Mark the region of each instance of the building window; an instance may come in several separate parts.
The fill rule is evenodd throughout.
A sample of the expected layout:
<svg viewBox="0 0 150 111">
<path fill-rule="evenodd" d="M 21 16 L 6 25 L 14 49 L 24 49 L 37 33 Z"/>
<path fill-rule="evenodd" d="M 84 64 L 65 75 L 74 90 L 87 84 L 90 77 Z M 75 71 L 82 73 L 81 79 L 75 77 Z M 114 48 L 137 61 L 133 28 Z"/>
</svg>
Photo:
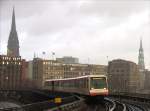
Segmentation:
<svg viewBox="0 0 150 111">
<path fill-rule="evenodd" d="M 111 72 L 114 72 L 114 70 L 111 70 Z"/>
<path fill-rule="evenodd" d="M 121 72 L 124 72 L 124 70 L 121 70 Z"/>
<path fill-rule="evenodd" d="M 119 72 L 119 70 L 116 70 L 116 72 Z"/>
</svg>

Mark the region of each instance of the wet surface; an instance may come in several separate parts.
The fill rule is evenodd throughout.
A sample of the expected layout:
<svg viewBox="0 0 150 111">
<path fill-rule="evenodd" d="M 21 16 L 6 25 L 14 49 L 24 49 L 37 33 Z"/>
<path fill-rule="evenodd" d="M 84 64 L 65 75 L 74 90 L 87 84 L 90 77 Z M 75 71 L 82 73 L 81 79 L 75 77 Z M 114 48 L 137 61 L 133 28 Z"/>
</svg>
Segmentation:
<svg viewBox="0 0 150 111">
<path fill-rule="evenodd" d="M 104 105 L 103 107 L 100 103 L 99 105 L 87 106 L 88 107 L 84 110 L 87 111 L 106 111 L 106 109 Z"/>
<path fill-rule="evenodd" d="M 19 107 L 21 107 L 19 105 L 11 102 L 1 101 L 0 104 L 0 109 L 6 108 Z"/>
</svg>

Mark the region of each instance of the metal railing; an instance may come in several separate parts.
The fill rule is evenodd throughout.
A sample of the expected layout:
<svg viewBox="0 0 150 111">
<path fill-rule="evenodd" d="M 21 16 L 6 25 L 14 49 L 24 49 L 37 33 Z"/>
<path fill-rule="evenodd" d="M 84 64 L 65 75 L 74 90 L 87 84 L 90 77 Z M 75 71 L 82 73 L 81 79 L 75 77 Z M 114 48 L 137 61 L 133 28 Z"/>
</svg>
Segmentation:
<svg viewBox="0 0 150 111">
<path fill-rule="evenodd" d="M 74 96 L 72 96 L 68 97 L 62 98 L 62 103 L 58 105 L 58 103 L 57 105 L 53 99 L 51 100 L 44 101 L 40 102 L 33 103 L 24 105 L 22 105 L 19 107 L 4 108 L 0 108 L 0 111 L 42 111 L 46 109 L 49 109 L 57 107 L 62 105 L 65 106 L 67 106 L 64 104 L 67 104 L 71 106 L 73 104 L 75 104 L 73 106 L 73 108 L 76 103 L 77 105 L 77 102 L 81 102 L 81 100 L 80 100 Z M 68 103 L 72 103 L 72 104 L 68 104 Z"/>
</svg>

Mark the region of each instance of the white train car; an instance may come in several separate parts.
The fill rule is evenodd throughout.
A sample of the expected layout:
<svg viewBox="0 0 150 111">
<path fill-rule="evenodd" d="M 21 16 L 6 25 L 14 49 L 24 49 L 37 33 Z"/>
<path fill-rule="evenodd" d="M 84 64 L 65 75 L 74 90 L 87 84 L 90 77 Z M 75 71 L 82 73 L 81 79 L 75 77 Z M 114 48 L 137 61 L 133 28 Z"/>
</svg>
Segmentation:
<svg viewBox="0 0 150 111">
<path fill-rule="evenodd" d="M 104 75 L 89 75 L 85 76 L 72 78 L 60 79 L 47 79 L 44 84 L 44 89 L 54 91 L 64 92 L 75 93 L 83 95 L 92 96 L 107 96 L 108 94 L 108 86 L 107 77 Z"/>
</svg>

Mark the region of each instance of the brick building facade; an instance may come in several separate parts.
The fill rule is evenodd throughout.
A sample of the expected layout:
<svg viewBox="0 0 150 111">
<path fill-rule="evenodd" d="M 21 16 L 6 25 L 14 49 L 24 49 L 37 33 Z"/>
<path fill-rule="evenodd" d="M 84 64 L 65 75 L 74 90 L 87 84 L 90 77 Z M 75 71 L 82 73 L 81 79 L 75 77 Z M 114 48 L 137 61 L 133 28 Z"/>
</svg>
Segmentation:
<svg viewBox="0 0 150 111">
<path fill-rule="evenodd" d="M 150 91 L 150 71 L 146 70 L 145 71 L 145 89 Z"/>
<path fill-rule="evenodd" d="M 0 55 L 0 89 L 17 89 L 21 87 L 22 71 L 22 60 L 20 56 L 16 57 L 13 57 L 4 55 Z"/>
<path fill-rule="evenodd" d="M 109 86 L 110 90 L 112 93 L 119 92 L 136 92 L 136 90 L 137 90 L 140 83 L 139 82 L 140 78 L 139 77 L 139 72 L 138 65 L 136 65 L 136 63 L 129 61 L 118 59 L 116 60 L 110 61 L 108 67 L 108 74 Z"/>
</svg>

